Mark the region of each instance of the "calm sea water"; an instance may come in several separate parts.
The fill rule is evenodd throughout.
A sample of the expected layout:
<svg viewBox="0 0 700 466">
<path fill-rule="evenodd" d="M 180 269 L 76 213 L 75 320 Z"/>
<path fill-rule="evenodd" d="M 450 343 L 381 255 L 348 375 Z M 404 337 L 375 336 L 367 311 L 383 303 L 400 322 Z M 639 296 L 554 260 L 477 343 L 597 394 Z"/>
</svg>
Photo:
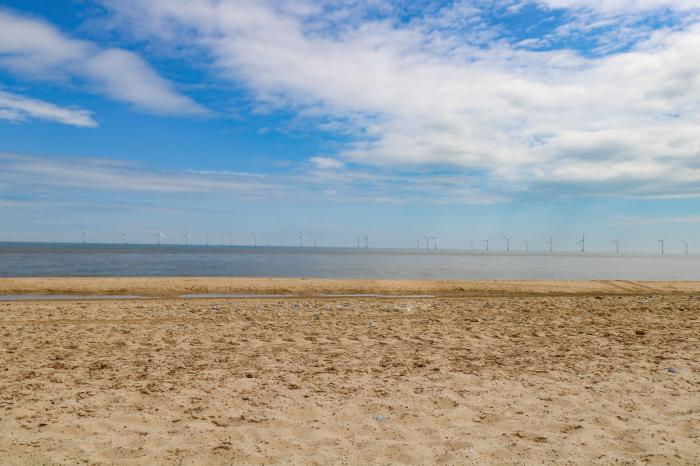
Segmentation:
<svg viewBox="0 0 700 466">
<path fill-rule="evenodd" d="M 638 280 L 700 280 L 700 255 L 630 255 L 554 253 L 515 253 L 452 251 L 322 248 L 182 246 L 161 246 L 133 245 L 0 243 L 0 277 L 60 276 L 223 276 L 416 279 L 615 279 Z"/>
</svg>

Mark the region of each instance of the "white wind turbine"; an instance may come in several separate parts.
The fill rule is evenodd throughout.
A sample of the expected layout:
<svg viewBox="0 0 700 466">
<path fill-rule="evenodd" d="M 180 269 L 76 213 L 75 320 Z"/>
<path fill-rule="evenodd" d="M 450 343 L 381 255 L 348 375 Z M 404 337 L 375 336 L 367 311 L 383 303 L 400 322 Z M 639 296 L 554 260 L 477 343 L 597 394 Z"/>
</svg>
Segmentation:
<svg viewBox="0 0 700 466">
<path fill-rule="evenodd" d="M 577 242 L 577 244 L 580 244 L 580 251 L 581 253 L 585 253 L 585 235 L 586 234 L 582 235 L 582 239 Z"/>
<path fill-rule="evenodd" d="M 230 246 L 233 246 L 233 239 L 235 235 L 235 233 L 234 232 L 229 230 L 228 232 L 230 236 Z"/>
<path fill-rule="evenodd" d="M 528 252 L 529 252 L 529 244 L 528 240 L 522 240 L 525 246 L 525 251 Z"/>
<path fill-rule="evenodd" d="M 268 247 L 269 247 L 269 240 L 267 235 L 263 235 L 265 239 L 265 246 Z"/>
<path fill-rule="evenodd" d="M 473 254 L 474 248 L 474 240 L 468 240 L 470 241 L 466 241 L 469 243 L 470 247 L 470 252 L 472 252 Z"/>
<path fill-rule="evenodd" d="M 489 245 L 490 237 L 488 238 L 483 240 L 483 241 L 485 244 L 485 249 L 488 253 L 489 249 Z"/>
<path fill-rule="evenodd" d="M 82 238 L 82 243 L 85 244 L 86 242 L 86 238 L 91 232 L 87 230 L 86 229 L 84 225 L 82 225 L 82 230 L 81 234 Z"/>
<path fill-rule="evenodd" d="M 208 232 L 205 232 L 205 236 L 206 246 L 209 246 L 209 237 Z"/>
<path fill-rule="evenodd" d="M 510 237 L 502 236 L 502 237 L 506 242 L 506 252 L 509 252 L 510 250 L 510 242 L 512 238 Z"/>
<path fill-rule="evenodd" d="M 128 240 L 130 236 L 131 235 L 127 232 L 125 232 L 121 235 L 124 239 L 124 244 L 128 244 Z"/>
<path fill-rule="evenodd" d="M 251 233 L 251 234 L 253 238 L 253 246 L 256 247 L 257 247 L 257 235 L 255 233 Z"/>
<path fill-rule="evenodd" d="M 161 244 L 162 239 L 166 238 L 167 236 L 166 234 L 161 231 L 158 232 L 153 235 L 156 237 L 156 242 L 157 246 L 160 246 Z"/>
<path fill-rule="evenodd" d="M 367 249 L 368 247 L 368 235 L 364 233 L 362 233 L 362 237 L 364 241 L 364 248 Z"/>
<path fill-rule="evenodd" d="M 430 237 L 426 236 L 424 236 L 424 237 L 426 244 L 426 250 L 429 250 L 429 245 Z"/>
<path fill-rule="evenodd" d="M 665 238 L 661 239 L 655 238 L 655 241 L 659 242 L 661 249 L 661 254 L 662 256 L 665 252 L 665 241 L 669 238 Z"/>
<path fill-rule="evenodd" d="M 304 239 L 306 239 L 306 237 L 302 234 L 300 234 L 298 238 L 299 242 L 299 247 L 302 248 L 304 247 Z"/>
<path fill-rule="evenodd" d="M 685 247 L 685 255 L 688 255 L 688 242 L 684 240 L 681 240 L 681 242 Z"/>
<path fill-rule="evenodd" d="M 616 246 L 616 254 L 619 254 L 620 252 L 621 239 L 617 239 L 619 240 L 613 240 L 612 243 L 614 243 Z"/>
<path fill-rule="evenodd" d="M 191 238 L 191 234 L 190 236 L 189 232 L 186 232 L 184 236 L 185 242 L 185 246 L 188 247 L 189 243 L 189 239 Z"/>
<path fill-rule="evenodd" d="M 434 238 L 433 236 L 434 244 L 434 250 L 438 250 L 439 248 L 439 241 L 440 237 L 439 232 Z"/>
<path fill-rule="evenodd" d="M 547 242 L 547 243 L 549 246 L 549 251 L 550 253 L 553 252 L 553 238 L 551 235 L 550 238 Z"/>
</svg>

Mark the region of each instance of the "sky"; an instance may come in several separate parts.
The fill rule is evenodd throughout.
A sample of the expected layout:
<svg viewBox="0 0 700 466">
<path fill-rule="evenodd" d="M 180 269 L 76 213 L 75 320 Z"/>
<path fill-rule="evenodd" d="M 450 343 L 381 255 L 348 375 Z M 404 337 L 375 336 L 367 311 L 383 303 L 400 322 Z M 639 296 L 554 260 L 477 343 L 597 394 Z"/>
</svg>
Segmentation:
<svg viewBox="0 0 700 466">
<path fill-rule="evenodd" d="M 483 240 L 490 237 L 492 250 L 506 247 L 502 236 L 513 237 L 511 248 L 545 249 L 551 235 L 558 250 L 573 250 L 584 233 L 589 250 L 614 251 L 613 240 L 622 239 L 625 251 L 656 252 L 655 238 L 668 238 L 666 250 L 680 253 L 684 239 L 700 252 L 700 4 L 695 0 L 467 0 L 463 1 L 195 0 L 0 0 L 0 241 L 81 241 L 84 227 L 90 242 L 130 242 L 151 243 L 161 231 L 169 242 L 216 242 L 222 235 L 243 246 L 267 235 L 272 245 L 296 245 L 298 236 L 316 237 L 320 246 L 354 246 L 358 232 L 368 234 L 370 247 L 414 247 L 416 238 L 439 235 L 442 248 L 483 247 Z"/>
</svg>

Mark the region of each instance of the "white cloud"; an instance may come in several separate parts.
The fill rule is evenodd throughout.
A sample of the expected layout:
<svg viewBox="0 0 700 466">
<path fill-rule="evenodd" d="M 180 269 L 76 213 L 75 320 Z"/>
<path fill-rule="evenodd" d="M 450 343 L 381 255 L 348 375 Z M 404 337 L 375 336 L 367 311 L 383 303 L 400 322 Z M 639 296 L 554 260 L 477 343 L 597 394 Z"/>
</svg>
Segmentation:
<svg viewBox="0 0 700 466">
<path fill-rule="evenodd" d="M 92 117 L 92 113 L 88 111 L 80 109 L 60 107 L 44 101 L 25 97 L 0 90 L 0 119 L 10 121 L 15 123 L 25 121 L 31 119 L 38 119 L 57 122 L 63 124 L 81 127 L 96 127 L 97 123 Z"/>
<path fill-rule="evenodd" d="M 317 168 L 322 169 L 339 169 L 344 168 L 345 164 L 338 160 L 332 158 L 324 157 L 311 157 L 310 162 L 314 164 Z"/>
<path fill-rule="evenodd" d="M 567 49 L 540 51 L 523 50 L 491 35 L 479 17 L 481 2 L 464 2 L 421 21 L 402 23 L 383 18 L 373 19 L 347 14 L 353 20 L 325 20 L 326 3 L 297 2 L 322 8 L 295 8 L 293 14 L 275 2 L 192 0 L 154 0 L 146 3 L 131 1 L 108 2 L 139 35 L 166 45 L 189 48 L 213 59 L 212 67 L 226 80 L 245 85 L 265 108 L 293 109 L 308 119 L 318 118 L 327 127 L 347 125 L 343 133 L 356 135 L 355 140 L 337 153 L 338 158 L 380 167 L 451 167 L 484 177 L 486 185 L 499 192 L 521 191 L 555 183 L 575 189 L 581 184 L 616 183 L 619 190 L 635 195 L 694 194 L 700 190 L 700 132 L 700 25 L 690 14 L 673 29 L 644 30 L 642 35 L 626 32 L 625 11 L 639 15 L 663 7 L 679 13 L 700 9 L 691 1 L 543 1 L 537 3 L 570 9 L 570 21 L 576 28 L 607 15 L 622 23 L 614 37 L 627 34 L 626 51 L 611 47 L 591 58 Z M 473 21 L 477 37 L 489 38 L 478 44 L 460 39 Z M 454 31 L 448 26 L 458 23 L 461 27 Z M 436 28 L 445 17 L 450 20 Z"/>
<path fill-rule="evenodd" d="M 68 38 L 51 25 L 41 20 L 22 16 L 0 9 L 0 68 L 5 68 L 28 79 L 40 81 L 62 81 L 78 79 L 97 92 L 147 111 L 157 113 L 192 114 L 204 113 L 205 109 L 190 98 L 177 92 L 169 81 L 159 76 L 153 68 L 133 52 L 113 48 L 104 50 L 89 42 Z"/>
</svg>

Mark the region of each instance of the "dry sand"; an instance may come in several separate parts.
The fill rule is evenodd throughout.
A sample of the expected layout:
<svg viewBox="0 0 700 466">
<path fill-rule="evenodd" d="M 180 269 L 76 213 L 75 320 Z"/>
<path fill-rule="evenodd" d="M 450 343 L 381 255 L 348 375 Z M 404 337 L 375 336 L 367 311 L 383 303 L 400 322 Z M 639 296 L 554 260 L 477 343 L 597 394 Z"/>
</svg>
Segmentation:
<svg viewBox="0 0 700 466">
<path fill-rule="evenodd" d="M 269 289 L 302 293 L 328 291 L 473 293 L 469 296 L 422 299 L 298 298 L 44 302 L 0 303 L 0 464 L 358 464 L 700 464 L 700 299 L 697 284 L 646 284 L 618 282 L 573 282 L 468 284 L 453 282 L 312 282 L 311 290 L 290 279 L 282 290 L 276 282 Z M 243 280 L 201 279 L 178 285 L 176 280 L 55 280 L 0 280 L 1 293 L 38 291 L 148 293 L 211 292 L 261 291 Z"/>
</svg>

